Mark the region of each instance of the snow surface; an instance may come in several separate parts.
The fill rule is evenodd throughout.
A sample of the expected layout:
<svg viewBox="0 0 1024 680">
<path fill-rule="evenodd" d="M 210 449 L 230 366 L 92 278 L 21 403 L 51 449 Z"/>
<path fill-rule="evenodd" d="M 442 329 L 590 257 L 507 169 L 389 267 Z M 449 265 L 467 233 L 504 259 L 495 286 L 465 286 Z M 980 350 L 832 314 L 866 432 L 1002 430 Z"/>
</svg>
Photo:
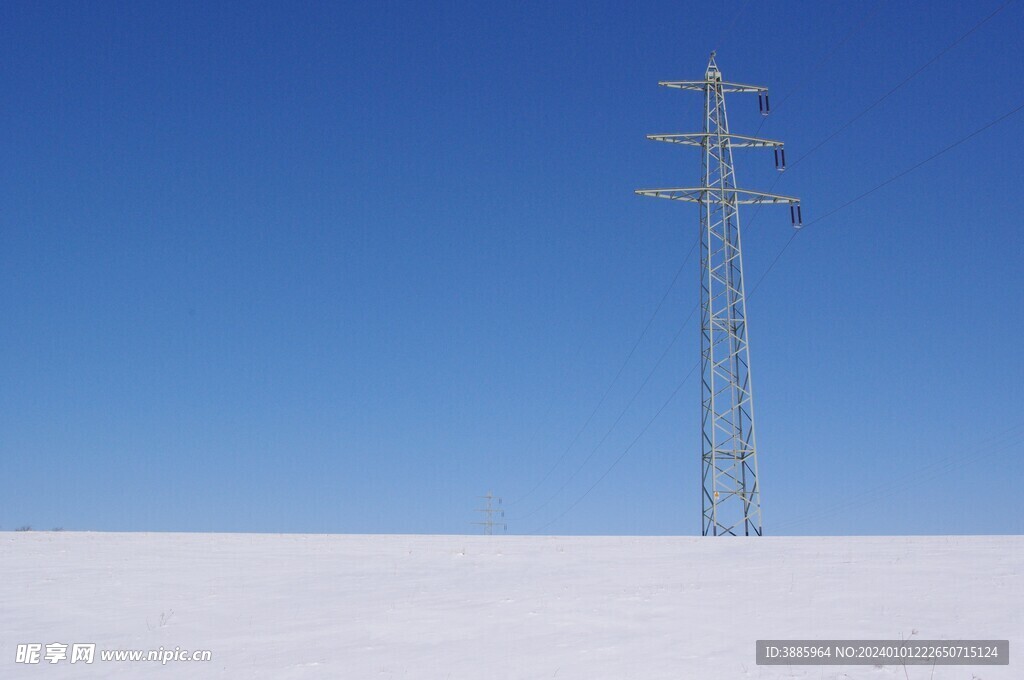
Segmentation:
<svg viewBox="0 0 1024 680">
<path fill-rule="evenodd" d="M 486 680 L 495 678 L 694 680 L 805 678 L 1016 680 L 1024 678 L 1024 622 L 1024 537 L 767 537 L 759 539 L 705 539 L 693 537 L 580 537 L 206 534 L 2 532 L 0 544 L 0 678 L 404 678 Z M 755 639 L 900 639 L 1009 639 L 1011 666 L 939 666 L 755 666 Z M 98 649 L 211 649 L 211 662 L 105 662 L 26 665 L 14 663 L 17 643 L 96 642 Z"/>
</svg>

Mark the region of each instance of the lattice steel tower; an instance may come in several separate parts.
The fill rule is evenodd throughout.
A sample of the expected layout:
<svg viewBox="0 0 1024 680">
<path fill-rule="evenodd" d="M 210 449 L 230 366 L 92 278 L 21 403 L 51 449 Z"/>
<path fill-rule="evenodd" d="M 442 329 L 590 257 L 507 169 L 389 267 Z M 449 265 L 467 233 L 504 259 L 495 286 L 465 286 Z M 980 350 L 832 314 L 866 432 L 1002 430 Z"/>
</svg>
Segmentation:
<svg viewBox="0 0 1024 680">
<path fill-rule="evenodd" d="M 485 535 L 493 535 L 495 527 L 500 527 L 503 531 L 507 531 L 507 524 L 504 523 L 504 510 L 500 507 L 502 504 L 502 498 L 494 496 L 492 492 L 488 492 L 485 496 L 479 496 L 486 501 L 485 507 L 476 509 L 477 512 L 485 513 L 486 519 L 480 522 L 473 522 L 473 524 L 483 526 Z M 494 517 L 498 518 L 496 521 Z"/>
<path fill-rule="evenodd" d="M 757 93 L 760 111 L 766 116 L 770 110 L 767 88 L 723 81 L 712 51 L 704 81 L 671 81 L 658 84 L 667 87 L 704 93 L 704 125 L 702 133 L 647 135 L 649 139 L 701 148 L 703 174 L 701 187 L 637 190 L 637 194 L 700 204 L 701 236 L 702 458 L 702 535 L 762 535 L 762 525 L 743 273 L 738 205 L 766 203 L 788 203 L 794 227 L 801 226 L 800 204 L 796 198 L 736 188 L 732 149 L 742 147 L 766 147 L 774 150 L 776 168 L 785 169 L 785 151 L 781 142 L 729 133 L 725 93 Z"/>
</svg>

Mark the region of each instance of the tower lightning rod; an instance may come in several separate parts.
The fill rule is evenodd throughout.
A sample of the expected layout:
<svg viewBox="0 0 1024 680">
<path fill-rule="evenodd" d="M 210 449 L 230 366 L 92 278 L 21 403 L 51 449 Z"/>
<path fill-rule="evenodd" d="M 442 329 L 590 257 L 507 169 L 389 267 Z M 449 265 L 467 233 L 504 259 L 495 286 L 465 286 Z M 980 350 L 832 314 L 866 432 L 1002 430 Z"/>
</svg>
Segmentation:
<svg viewBox="0 0 1024 680">
<path fill-rule="evenodd" d="M 702 414 L 701 423 L 702 535 L 763 535 L 754 416 L 738 206 L 760 204 L 789 204 L 792 224 L 797 228 L 803 226 L 799 198 L 736 188 L 732 148 L 772 148 L 777 170 L 785 170 L 785 147 L 780 141 L 729 133 L 725 97 L 726 93 L 757 93 L 761 114 L 769 115 L 770 102 L 767 88 L 724 81 L 712 51 L 703 81 L 662 81 L 659 86 L 704 93 L 704 125 L 701 133 L 647 135 L 651 140 L 701 148 L 702 158 L 702 185 L 694 187 L 637 190 L 635 194 L 698 204 L 700 208 L 701 248 L 701 326 Z"/>
</svg>

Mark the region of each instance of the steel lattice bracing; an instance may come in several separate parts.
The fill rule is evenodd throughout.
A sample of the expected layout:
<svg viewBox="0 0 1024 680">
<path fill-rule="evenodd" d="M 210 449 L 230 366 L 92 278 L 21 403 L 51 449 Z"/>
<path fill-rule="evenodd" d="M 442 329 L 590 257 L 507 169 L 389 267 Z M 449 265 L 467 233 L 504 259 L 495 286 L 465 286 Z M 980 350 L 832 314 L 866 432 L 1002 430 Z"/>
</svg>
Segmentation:
<svg viewBox="0 0 1024 680">
<path fill-rule="evenodd" d="M 478 497 L 484 499 L 486 503 L 485 507 L 476 509 L 477 512 L 485 513 L 486 519 L 480 522 L 473 522 L 473 524 L 483 526 L 485 535 L 493 535 L 495 527 L 499 527 L 503 531 L 507 531 L 507 524 L 504 523 L 504 510 L 500 507 L 502 504 L 502 498 L 494 496 L 492 492 L 488 492 L 485 496 Z M 495 516 L 499 520 L 494 520 Z"/>
<path fill-rule="evenodd" d="M 701 236 L 702 498 L 702 534 L 707 535 L 762 535 L 762 526 L 751 374 L 748 341 L 738 205 L 758 203 L 783 203 L 791 205 L 794 222 L 798 227 L 799 204 L 796 198 L 740 189 L 736 186 L 732 147 L 774 147 L 778 164 L 782 142 L 729 134 L 725 97 L 726 92 L 757 92 L 764 112 L 767 107 L 767 89 L 723 82 L 712 52 L 704 81 L 666 82 L 661 85 L 705 93 L 705 117 L 703 133 L 691 134 L 649 135 L 649 139 L 701 147 L 703 178 L 701 187 L 640 190 L 639 194 L 699 204 Z"/>
</svg>

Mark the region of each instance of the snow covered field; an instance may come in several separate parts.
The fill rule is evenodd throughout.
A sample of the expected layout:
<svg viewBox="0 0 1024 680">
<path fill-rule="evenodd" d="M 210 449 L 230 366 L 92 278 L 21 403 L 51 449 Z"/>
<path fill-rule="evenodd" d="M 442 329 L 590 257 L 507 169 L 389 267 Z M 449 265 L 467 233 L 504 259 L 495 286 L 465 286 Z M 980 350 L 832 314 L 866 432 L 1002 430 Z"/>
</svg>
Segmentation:
<svg viewBox="0 0 1024 680">
<path fill-rule="evenodd" d="M 1010 680 L 1024 679 L 1024 537 L 859 537 L 728 539 L 681 537 L 558 537 L 478 536 L 170 534 L 2 532 L 0 544 L 0 678 L 407 678 L 477 680 L 500 678 L 721 680 L 751 678 L 834 678 Z M 896 639 L 1010 639 L 1011 666 L 755 666 L 754 641 L 759 638 Z M 94 663 L 15 663 L 18 643 L 98 643 Z M 100 649 L 160 649 L 212 650 L 209 662 L 100 661 Z"/>
</svg>

